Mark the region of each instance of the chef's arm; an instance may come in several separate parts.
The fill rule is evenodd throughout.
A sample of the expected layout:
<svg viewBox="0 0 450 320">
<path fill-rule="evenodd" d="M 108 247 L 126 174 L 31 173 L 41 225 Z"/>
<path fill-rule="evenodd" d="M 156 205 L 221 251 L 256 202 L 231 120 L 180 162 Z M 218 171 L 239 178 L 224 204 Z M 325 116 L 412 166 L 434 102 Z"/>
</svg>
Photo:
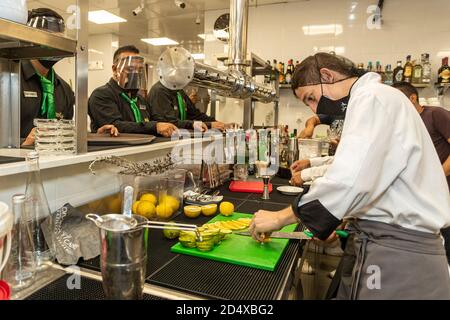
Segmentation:
<svg viewBox="0 0 450 320">
<path fill-rule="evenodd" d="M 373 95 L 367 93 L 357 98 L 354 105 L 358 105 L 358 110 L 347 115 L 347 122 L 346 133 L 340 142 L 339 153 L 334 159 L 333 163 L 329 166 L 324 176 L 316 179 L 307 193 L 303 193 L 297 198 L 292 207 L 295 214 L 318 239 L 325 240 L 340 225 L 343 218 L 361 210 L 382 195 L 405 167 L 407 156 L 400 157 L 410 152 L 400 145 L 398 151 L 399 155 L 397 161 L 392 161 L 386 156 L 391 144 L 399 144 L 393 132 L 394 125 L 385 126 L 387 122 L 392 121 L 392 117 L 386 111 L 387 107 L 382 105 Z M 371 122 L 367 121 L 367 114 L 370 114 Z"/>
<path fill-rule="evenodd" d="M 330 165 L 326 164 L 325 165 L 313 167 L 308 168 L 301 171 L 301 177 L 303 181 L 303 182 L 312 181 L 324 175 L 328 169 Z"/>
<path fill-rule="evenodd" d="M 443 166 L 444 172 L 446 176 L 450 176 L 450 154 L 449 156 L 445 161 L 443 164 Z M 450 139 L 449 137 L 448 142 L 450 145 Z"/>
<path fill-rule="evenodd" d="M 305 126 L 305 127 L 300 133 L 299 138 L 303 139 L 308 138 L 312 138 L 313 134 L 314 134 L 314 130 L 316 126 L 321 124 L 319 117 L 316 115 L 314 115 L 306 121 Z"/>
</svg>

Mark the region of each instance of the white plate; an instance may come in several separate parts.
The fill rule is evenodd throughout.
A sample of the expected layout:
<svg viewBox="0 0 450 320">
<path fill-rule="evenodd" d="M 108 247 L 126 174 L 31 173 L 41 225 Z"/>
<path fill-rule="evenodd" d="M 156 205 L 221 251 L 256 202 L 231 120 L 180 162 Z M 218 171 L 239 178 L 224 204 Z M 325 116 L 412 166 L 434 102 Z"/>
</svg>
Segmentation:
<svg viewBox="0 0 450 320">
<path fill-rule="evenodd" d="M 281 186 L 277 188 L 278 191 L 286 195 L 297 195 L 303 192 L 303 188 L 292 186 Z"/>
</svg>

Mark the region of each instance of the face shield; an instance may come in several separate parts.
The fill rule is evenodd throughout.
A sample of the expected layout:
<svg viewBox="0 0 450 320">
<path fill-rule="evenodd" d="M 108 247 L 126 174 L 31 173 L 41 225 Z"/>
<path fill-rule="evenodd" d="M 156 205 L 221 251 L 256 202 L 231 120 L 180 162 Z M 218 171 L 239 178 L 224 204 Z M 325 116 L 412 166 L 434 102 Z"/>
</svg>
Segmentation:
<svg viewBox="0 0 450 320">
<path fill-rule="evenodd" d="M 144 58 L 141 56 L 130 56 L 122 59 L 118 62 L 116 68 L 116 72 L 117 82 L 119 86 L 125 90 L 130 91 L 146 91 L 146 78 Z"/>
</svg>

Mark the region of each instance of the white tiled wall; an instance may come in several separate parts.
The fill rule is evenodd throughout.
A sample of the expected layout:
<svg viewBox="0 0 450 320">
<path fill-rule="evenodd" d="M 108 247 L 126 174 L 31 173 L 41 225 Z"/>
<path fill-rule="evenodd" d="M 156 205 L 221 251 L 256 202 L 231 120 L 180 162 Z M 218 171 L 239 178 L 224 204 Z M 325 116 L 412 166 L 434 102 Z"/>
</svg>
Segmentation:
<svg viewBox="0 0 450 320">
<path fill-rule="evenodd" d="M 405 61 L 406 55 L 411 54 L 414 59 L 420 59 L 420 53 L 429 52 L 433 68 L 434 81 L 436 81 L 437 70 L 443 56 L 450 56 L 450 23 L 448 17 L 450 10 L 450 0 L 400 0 L 386 1 L 382 14 L 383 22 L 380 29 L 369 29 L 367 25 L 370 15 L 367 11 L 368 7 L 377 3 L 377 0 L 315 0 L 254 7 L 250 7 L 248 49 L 266 60 L 278 59 L 285 62 L 289 59 L 301 60 L 317 50 L 328 51 L 330 46 L 336 48 L 337 53 L 344 55 L 357 63 L 362 62 L 366 65 L 369 60 L 374 64 L 378 59 L 383 65 L 390 64 L 395 65 L 397 60 Z M 297 127 L 311 115 L 311 111 L 294 98 L 290 90 L 282 90 L 281 99 L 280 123 L 288 124 L 290 128 Z M 234 103 L 220 104 L 218 118 L 224 121 L 242 121 L 242 105 Z M 342 25 L 342 34 L 306 36 L 303 31 L 303 26 L 320 25 L 329 25 L 331 24 Z M 224 44 L 216 42 L 205 42 L 206 61 L 213 63 L 215 54 L 224 52 Z M 208 11 L 205 17 L 205 33 L 211 33 L 217 16 L 227 11 Z M 258 106 L 255 117 L 257 125 L 264 122 L 272 106 Z M 437 96 L 433 88 L 420 89 L 420 94 L 424 97 Z M 448 92 L 444 103 L 450 105 Z M 354 20 L 349 20 L 350 14 L 354 14 Z M 356 4 L 354 11 L 350 9 Z"/>
</svg>

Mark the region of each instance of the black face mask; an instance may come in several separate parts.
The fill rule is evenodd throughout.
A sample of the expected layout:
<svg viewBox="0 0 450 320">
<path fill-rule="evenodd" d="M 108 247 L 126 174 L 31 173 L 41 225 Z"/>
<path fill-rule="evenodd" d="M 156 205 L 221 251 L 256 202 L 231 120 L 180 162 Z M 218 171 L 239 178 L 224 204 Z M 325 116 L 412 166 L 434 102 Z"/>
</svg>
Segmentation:
<svg viewBox="0 0 450 320">
<path fill-rule="evenodd" d="M 345 115 L 350 97 L 350 95 L 348 95 L 342 98 L 337 100 L 333 100 L 327 97 L 322 95 L 318 103 L 316 114 L 322 114 L 332 116 L 336 116 L 345 117 Z"/>
<path fill-rule="evenodd" d="M 58 60 L 39 60 L 40 64 L 44 67 L 49 70 L 52 69 L 53 66 L 58 62 L 60 61 Z"/>
</svg>

